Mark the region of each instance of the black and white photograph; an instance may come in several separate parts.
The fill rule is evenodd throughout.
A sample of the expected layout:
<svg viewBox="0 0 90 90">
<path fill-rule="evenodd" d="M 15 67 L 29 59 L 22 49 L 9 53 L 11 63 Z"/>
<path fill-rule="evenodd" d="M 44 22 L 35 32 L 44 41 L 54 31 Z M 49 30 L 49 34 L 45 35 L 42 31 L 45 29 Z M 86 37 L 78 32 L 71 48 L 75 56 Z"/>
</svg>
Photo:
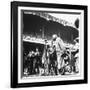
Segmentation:
<svg viewBox="0 0 90 90">
<path fill-rule="evenodd" d="M 24 7 L 20 6 L 19 8 L 18 6 L 18 15 L 17 13 L 18 18 L 17 22 L 18 22 L 18 47 L 18 61 L 17 59 L 18 65 L 18 83 L 26 83 L 45 82 L 58 81 L 79 80 L 83 80 L 85 75 L 84 74 L 84 29 L 84 10 L 80 9 L 81 10 L 76 9 L 56 8 L 48 7 L 50 8 L 40 7 Z"/>
<path fill-rule="evenodd" d="M 41 11 L 24 11 L 26 10 L 22 11 L 22 32 L 22 51 L 23 55 L 22 56 L 23 63 L 21 70 L 22 68 L 22 77 L 29 77 L 48 76 L 53 76 L 72 75 L 76 75 L 80 73 L 79 62 L 80 62 L 79 59 L 79 35 L 80 27 L 79 29 L 80 18 L 80 14 L 77 14 L 77 13 L 73 15 L 68 13 L 63 12 L 59 13 L 52 12 L 52 13 Z"/>
</svg>

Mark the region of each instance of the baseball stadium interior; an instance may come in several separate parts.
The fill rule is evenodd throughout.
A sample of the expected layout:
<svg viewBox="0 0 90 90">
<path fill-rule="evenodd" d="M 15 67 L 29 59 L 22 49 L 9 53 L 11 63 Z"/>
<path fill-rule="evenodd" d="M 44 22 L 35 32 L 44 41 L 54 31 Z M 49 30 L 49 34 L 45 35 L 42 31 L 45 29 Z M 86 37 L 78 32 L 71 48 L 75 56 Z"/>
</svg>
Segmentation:
<svg viewBox="0 0 90 90">
<path fill-rule="evenodd" d="M 23 53 L 22 58 L 23 56 L 22 65 L 22 77 L 39 76 L 46 76 L 63 75 L 67 75 L 78 74 L 79 72 L 79 65 L 78 67 L 79 61 L 79 19 L 77 18 L 74 23 L 75 24 L 72 24 L 69 22 L 65 20 L 55 17 L 50 14 L 49 13 L 51 12 L 31 11 L 22 11 L 22 48 Z M 63 47 L 60 49 L 58 48 Z M 51 13 L 53 13 L 52 11 Z M 59 42 L 59 46 L 58 44 Z M 56 44 L 53 44 L 54 43 Z"/>
</svg>

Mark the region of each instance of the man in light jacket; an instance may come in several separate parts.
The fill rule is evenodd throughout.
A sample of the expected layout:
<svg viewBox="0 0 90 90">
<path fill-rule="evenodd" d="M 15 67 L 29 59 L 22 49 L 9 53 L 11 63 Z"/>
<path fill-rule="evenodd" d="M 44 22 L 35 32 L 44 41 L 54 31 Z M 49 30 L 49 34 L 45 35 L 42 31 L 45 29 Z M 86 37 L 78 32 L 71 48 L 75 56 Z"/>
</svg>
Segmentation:
<svg viewBox="0 0 90 90">
<path fill-rule="evenodd" d="M 52 36 L 52 45 L 55 46 L 56 50 L 57 59 L 57 63 L 58 73 L 59 71 L 63 65 L 63 59 L 62 61 L 61 56 L 63 52 L 64 48 L 64 44 L 61 38 L 59 37 L 55 34 Z"/>
</svg>

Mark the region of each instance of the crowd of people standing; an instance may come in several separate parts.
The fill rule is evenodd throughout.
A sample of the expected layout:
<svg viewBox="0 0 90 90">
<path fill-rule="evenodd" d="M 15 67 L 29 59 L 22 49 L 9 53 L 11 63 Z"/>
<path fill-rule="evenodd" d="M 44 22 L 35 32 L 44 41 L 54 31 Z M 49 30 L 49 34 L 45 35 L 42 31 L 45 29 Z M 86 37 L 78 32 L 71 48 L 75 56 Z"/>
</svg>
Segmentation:
<svg viewBox="0 0 90 90">
<path fill-rule="evenodd" d="M 47 44 L 47 40 L 45 40 L 45 43 L 44 48 L 42 53 L 39 49 L 40 48 L 34 47 L 36 48 L 34 52 L 33 50 L 28 52 L 28 54 L 25 54 L 24 52 L 24 63 L 23 68 L 24 74 L 25 76 L 34 75 L 41 75 L 39 76 L 43 75 L 45 76 L 54 75 L 65 75 L 67 71 L 69 74 L 73 72 L 76 73 L 80 72 L 79 71 L 77 62 L 79 59 L 78 54 L 77 56 L 75 55 L 79 53 L 79 49 L 72 50 L 69 48 L 64 47 L 64 43 L 63 43 L 62 39 L 55 34 L 52 37 L 51 43 L 49 44 Z"/>
</svg>

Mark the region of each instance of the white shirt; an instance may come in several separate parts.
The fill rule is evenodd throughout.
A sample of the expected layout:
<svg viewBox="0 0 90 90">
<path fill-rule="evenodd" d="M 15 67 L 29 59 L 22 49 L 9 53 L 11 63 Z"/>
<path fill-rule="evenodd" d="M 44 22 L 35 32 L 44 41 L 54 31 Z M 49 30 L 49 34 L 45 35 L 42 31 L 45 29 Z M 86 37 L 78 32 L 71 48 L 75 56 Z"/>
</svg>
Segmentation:
<svg viewBox="0 0 90 90">
<path fill-rule="evenodd" d="M 56 51 L 59 52 L 60 52 L 64 49 L 63 42 L 58 36 L 55 41 L 52 42 L 53 45 L 55 45 Z"/>
</svg>

